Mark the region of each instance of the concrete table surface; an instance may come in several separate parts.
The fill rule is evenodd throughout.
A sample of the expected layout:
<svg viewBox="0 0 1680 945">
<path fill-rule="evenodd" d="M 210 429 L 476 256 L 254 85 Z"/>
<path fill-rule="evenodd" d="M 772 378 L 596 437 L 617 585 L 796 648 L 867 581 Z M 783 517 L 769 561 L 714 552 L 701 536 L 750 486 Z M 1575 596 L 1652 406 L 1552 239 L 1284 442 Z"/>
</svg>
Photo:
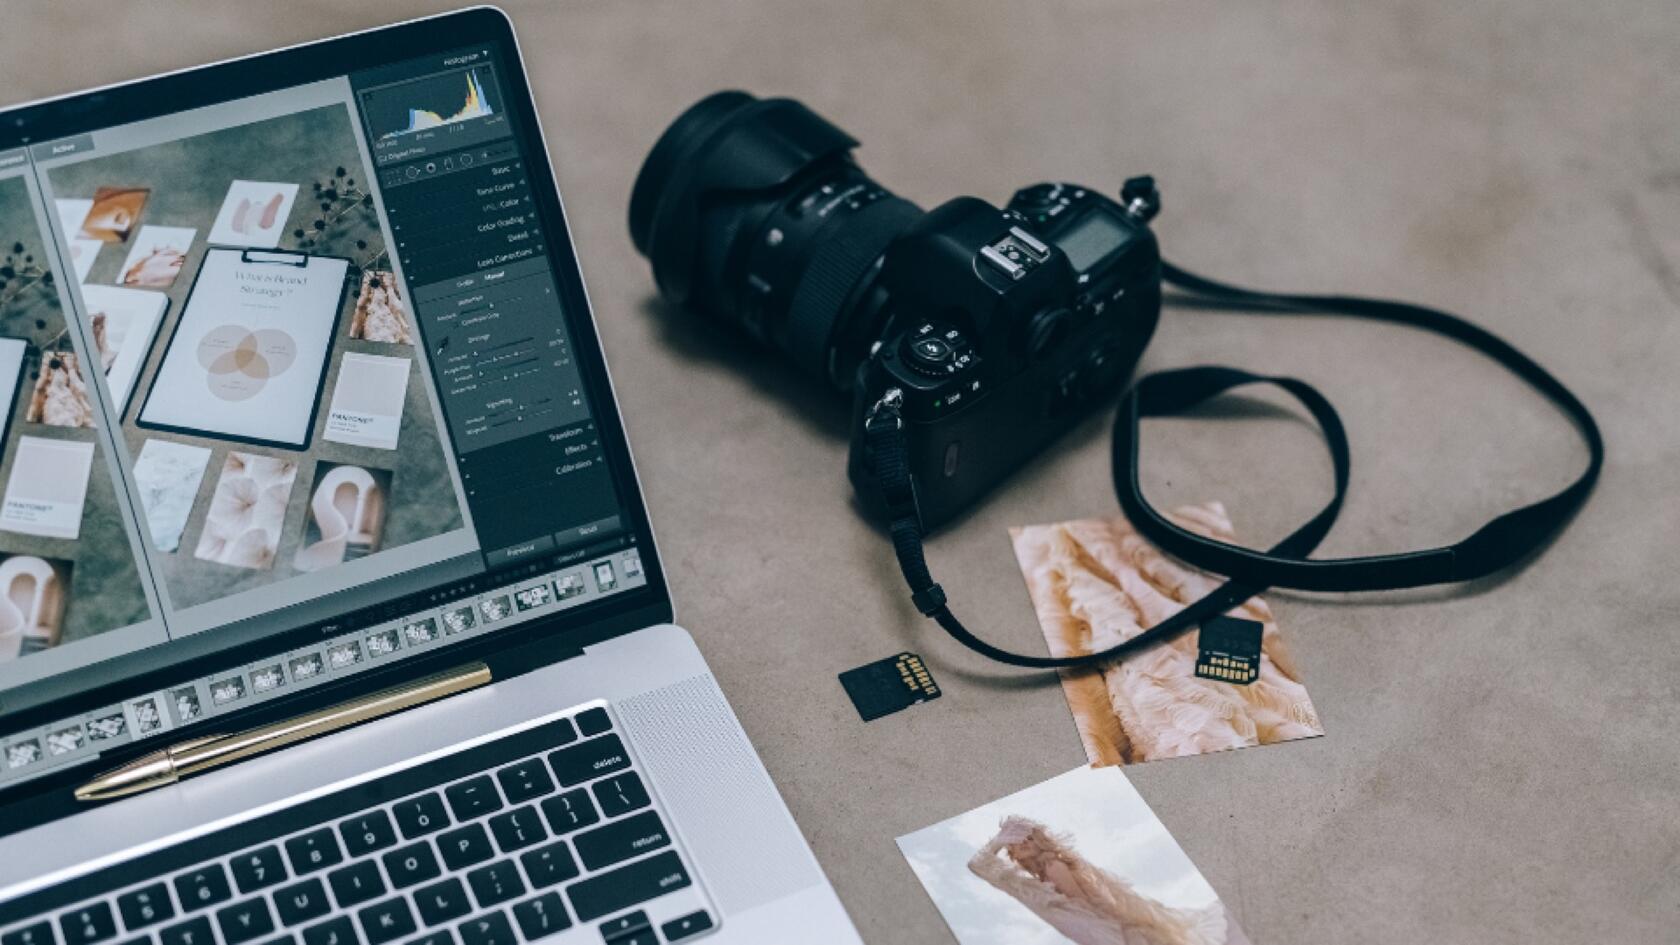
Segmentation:
<svg viewBox="0 0 1680 945">
<path fill-rule="evenodd" d="M 1158 229 L 1168 256 L 1191 268 L 1259 286 L 1400 295 L 1466 312 L 1550 366 L 1598 412 L 1610 453 L 1596 496 L 1554 548 L 1518 572 L 1468 588 L 1366 596 L 1270 595 L 1329 734 L 1307 742 L 1141 765 L 1127 772 L 1257 943 L 1545 943 L 1673 941 L 1680 924 L 1680 580 L 1680 18 L 1671 2 L 1256 3 L 555 2 L 512 6 L 683 622 L 692 630 L 864 937 L 875 944 L 951 940 L 892 839 L 1081 764 L 1083 751 L 1058 686 L 972 658 L 913 613 L 881 537 L 854 514 L 843 469 L 845 408 L 765 354 L 659 305 L 624 225 L 628 193 L 641 160 L 667 122 L 700 95 L 725 86 L 801 97 L 864 142 L 859 159 L 883 184 L 926 206 L 964 192 L 1002 201 L 1019 184 L 1061 178 L 1112 189 L 1128 174 L 1154 172 L 1166 191 Z M 1169 311 L 1144 361 L 1147 369 L 1209 361 L 1300 375 L 1323 387 L 1350 424 L 1355 468 L 1349 505 L 1322 553 L 1379 552 L 1456 539 L 1496 512 L 1560 486 L 1584 461 L 1574 433 L 1545 403 L 1476 355 L 1416 332 L 1352 323 Z M 23 100 L 427 13 L 432 4 L 289 2 L 11 5 L 0 16 L 6 98 Z M 1220 498 L 1250 543 L 1273 541 L 1314 510 L 1328 489 L 1328 464 L 1309 424 L 1264 413 L 1151 423 L 1145 435 L 1147 489 L 1159 505 Z M 932 559 L 961 613 L 1006 646 L 1043 651 L 1007 538 L 1006 526 L 1113 513 L 1105 419 L 1090 421 L 932 545 Z M 923 653 L 946 692 L 942 700 L 864 726 L 834 674 L 906 648 Z"/>
</svg>

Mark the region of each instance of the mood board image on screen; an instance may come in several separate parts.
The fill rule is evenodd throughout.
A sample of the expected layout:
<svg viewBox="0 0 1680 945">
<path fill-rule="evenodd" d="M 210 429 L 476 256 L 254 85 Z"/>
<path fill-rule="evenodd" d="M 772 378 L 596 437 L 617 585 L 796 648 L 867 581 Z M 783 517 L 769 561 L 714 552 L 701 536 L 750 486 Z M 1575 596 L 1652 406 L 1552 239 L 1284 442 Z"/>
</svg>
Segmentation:
<svg viewBox="0 0 1680 945">
<path fill-rule="evenodd" d="M 142 581 L 108 436 L 90 393 L 95 371 L 105 367 L 83 350 L 67 316 L 32 181 L 20 168 L 0 174 L 0 450 L 0 664 L 36 658 L 69 644 L 99 645 L 98 637 L 114 632 L 131 642 L 161 640 L 162 629 Z"/>
<path fill-rule="evenodd" d="M 0 687 L 163 642 L 450 564 L 456 574 L 482 563 L 415 326 L 392 262 L 347 81 L 337 80 L 98 132 L 0 181 L 0 235 L 12 249 L 0 274 L 0 383 L 9 404 L 0 482 Z M 85 638 L 102 638 L 103 646 L 65 646 Z"/>
</svg>

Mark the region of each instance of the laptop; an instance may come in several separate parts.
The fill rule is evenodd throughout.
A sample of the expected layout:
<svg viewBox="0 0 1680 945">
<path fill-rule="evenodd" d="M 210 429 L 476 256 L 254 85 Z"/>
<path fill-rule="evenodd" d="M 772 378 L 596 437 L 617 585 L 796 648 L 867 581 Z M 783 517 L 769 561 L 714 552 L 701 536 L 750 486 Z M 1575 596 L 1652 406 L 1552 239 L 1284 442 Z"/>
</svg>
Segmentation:
<svg viewBox="0 0 1680 945">
<path fill-rule="evenodd" d="M 478 8 L 2 110 L 0 117 L 0 385 L 5 415 L 0 494 L 0 945 L 449 945 L 856 942 L 858 937 L 672 604 L 511 24 L 498 10 Z M 174 747 L 177 761 L 291 719 L 290 737 L 239 748 L 242 759 L 119 796 L 89 789 L 101 774 Z"/>
</svg>

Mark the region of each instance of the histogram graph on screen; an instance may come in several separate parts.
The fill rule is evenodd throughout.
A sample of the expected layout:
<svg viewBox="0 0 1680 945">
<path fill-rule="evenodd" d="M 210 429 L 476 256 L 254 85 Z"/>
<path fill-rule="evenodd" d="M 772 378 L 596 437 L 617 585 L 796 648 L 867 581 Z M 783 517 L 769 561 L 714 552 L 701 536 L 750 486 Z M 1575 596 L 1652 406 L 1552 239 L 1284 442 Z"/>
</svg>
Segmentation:
<svg viewBox="0 0 1680 945">
<path fill-rule="evenodd" d="M 363 107 L 375 137 L 382 140 L 398 139 L 435 129 L 466 124 L 499 115 L 501 105 L 493 73 L 488 64 L 460 70 L 441 73 L 410 81 L 366 91 L 362 95 Z"/>
</svg>

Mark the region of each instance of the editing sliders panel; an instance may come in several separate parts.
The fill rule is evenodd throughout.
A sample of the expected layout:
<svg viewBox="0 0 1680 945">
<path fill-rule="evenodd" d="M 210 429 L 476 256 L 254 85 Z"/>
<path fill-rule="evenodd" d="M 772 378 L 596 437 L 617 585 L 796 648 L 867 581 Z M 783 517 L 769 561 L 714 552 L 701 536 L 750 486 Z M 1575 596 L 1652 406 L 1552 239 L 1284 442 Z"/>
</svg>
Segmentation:
<svg viewBox="0 0 1680 945">
<path fill-rule="evenodd" d="M 410 292 L 487 566 L 495 568 L 602 541 L 623 532 L 613 486 L 586 398 L 547 254 L 549 248 L 535 210 L 527 165 L 512 139 L 504 136 L 445 154 L 427 146 L 405 159 L 391 160 L 401 150 L 387 149 L 379 171 L 383 199 L 398 259 Z"/>
</svg>

